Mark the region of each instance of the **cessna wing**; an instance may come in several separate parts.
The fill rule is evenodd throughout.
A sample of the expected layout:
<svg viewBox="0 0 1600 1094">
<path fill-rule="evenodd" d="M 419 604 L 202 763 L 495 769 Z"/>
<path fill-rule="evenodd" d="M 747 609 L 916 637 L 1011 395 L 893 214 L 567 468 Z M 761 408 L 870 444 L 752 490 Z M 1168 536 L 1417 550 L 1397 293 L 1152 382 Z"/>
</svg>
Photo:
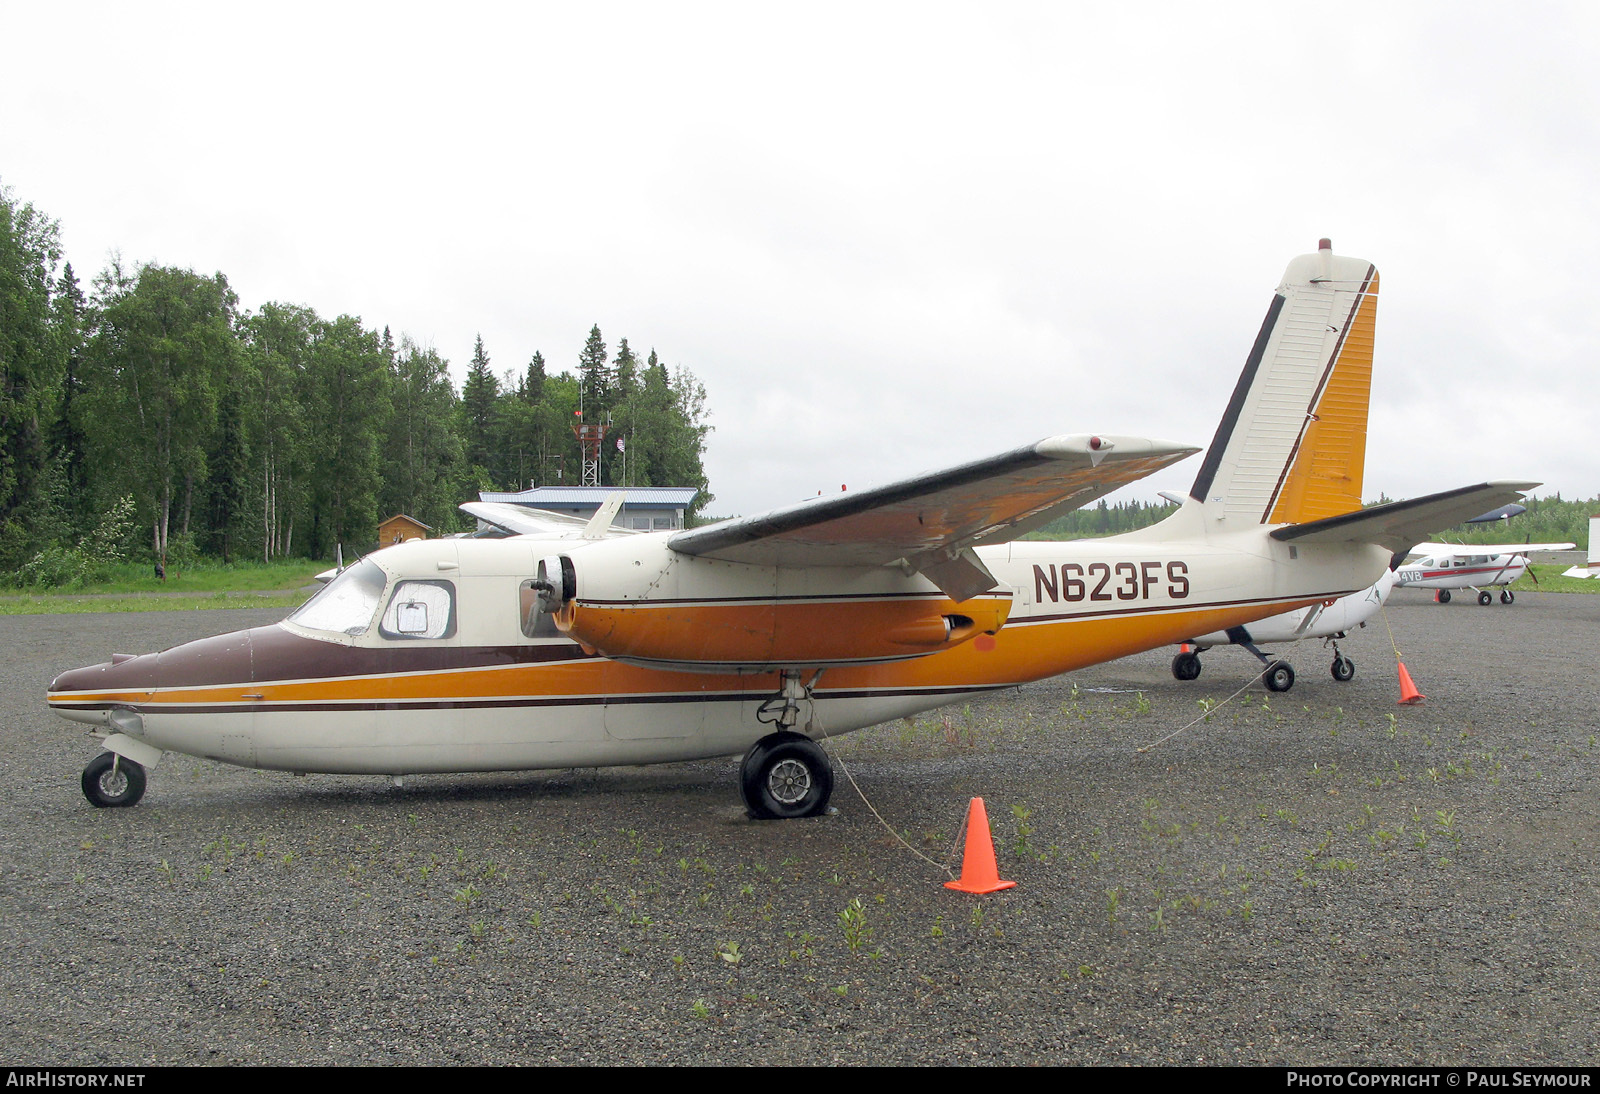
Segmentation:
<svg viewBox="0 0 1600 1094">
<path fill-rule="evenodd" d="M 1572 542 L 1554 543 L 1471 544 L 1438 542 L 1421 542 L 1410 549 L 1410 555 L 1447 554 L 1526 555 L 1533 552 L 1551 552 L 1571 550 L 1576 547 Z"/>
<path fill-rule="evenodd" d="M 1062 435 L 992 457 L 878 487 L 812 499 L 749 517 L 736 518 L 672 535 L 667 545 L 677 553 L 753 565 L 791 567 L 903 565 L 922 574 L 958 603 L 999 584 L 972 547 L 1008 541 L 1198 451 L 1194 446 L 1123 436 Z"/>
</svg>

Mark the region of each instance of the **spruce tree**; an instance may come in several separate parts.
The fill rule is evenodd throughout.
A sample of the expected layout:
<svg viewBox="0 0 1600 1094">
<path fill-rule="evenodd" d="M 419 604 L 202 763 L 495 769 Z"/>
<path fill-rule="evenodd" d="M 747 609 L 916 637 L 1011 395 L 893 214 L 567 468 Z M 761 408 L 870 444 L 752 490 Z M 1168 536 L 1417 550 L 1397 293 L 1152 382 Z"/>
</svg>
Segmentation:
<svg viewBox="0 0 1600 1094">
<path fill-rule="evenodd" d="M 535 351 L 530 361 L 521 393 L 524 400 L 532 404 L 537 404 L 542 400 L 546 374 L 546 368 L 542 353 Z"/>
<path fill-rule="evenodd" d="M 490 368 L 490 362 L 480 334 L 477 338 L 474 352 L 462 391 L 462 410 L 464 417 L 464 438 L 467 464 L 487 471 L 494 482 L 494 468 L 497 462 L 494 458 L 492 439 L 492 428 L 495 402 L 499 392 L 499 381 Z"/>
<path fill-rule="evenodd" d="M 587 420 L 594 421 L 601 412 L 609 407 L 613 380 L 611 371 L 607 368 L 607 348 L 597 324 L 592 327 L 579 360 L 579 372 L 582 402 Z"/>
</svg>

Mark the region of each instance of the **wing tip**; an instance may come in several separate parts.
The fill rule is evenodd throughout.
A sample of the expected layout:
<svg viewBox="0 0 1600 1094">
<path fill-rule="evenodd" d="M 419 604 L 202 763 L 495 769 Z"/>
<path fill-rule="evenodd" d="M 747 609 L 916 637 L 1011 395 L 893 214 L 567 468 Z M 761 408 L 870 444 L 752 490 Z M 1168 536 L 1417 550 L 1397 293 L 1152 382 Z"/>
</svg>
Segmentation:
<svg viewBox="0 0 1600 1094">
<path fill-rule="evenodd" d="M 1064 459 L 1085 456 L 1104 458 L 1113 455 L 1146 457 L 1153 456 L 1186 457 L 1202 450 L 1197 446 L 1159 439 L 1111 434 L 1064 434 L 1046 438 L 1033 445 L 1034 452 L 1047 458 Z"/>
</svg>

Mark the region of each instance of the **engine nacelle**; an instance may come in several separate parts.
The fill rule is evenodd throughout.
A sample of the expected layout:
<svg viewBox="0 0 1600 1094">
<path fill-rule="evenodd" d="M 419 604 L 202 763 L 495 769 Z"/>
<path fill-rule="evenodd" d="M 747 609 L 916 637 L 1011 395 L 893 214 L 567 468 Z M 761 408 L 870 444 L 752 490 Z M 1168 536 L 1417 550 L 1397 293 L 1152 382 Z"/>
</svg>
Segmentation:
<svg viewBox="0 0 1600 1094">
<path fill-rule="evenodd" d="M 1003 626 L 1011 608 L 1010 593 L 985 594 L 957 604 L 923 579 L 886 567 L 803 569 L 748 566 L 682 555 L 666 550 L 664 536 L 602 541 L 539 564 L 540 600 L 561 631 L 588 649 L 625 662 L 691 671 L 748 672 L 863 664 L 916 658 L 945 650 Z"/>
</svg>

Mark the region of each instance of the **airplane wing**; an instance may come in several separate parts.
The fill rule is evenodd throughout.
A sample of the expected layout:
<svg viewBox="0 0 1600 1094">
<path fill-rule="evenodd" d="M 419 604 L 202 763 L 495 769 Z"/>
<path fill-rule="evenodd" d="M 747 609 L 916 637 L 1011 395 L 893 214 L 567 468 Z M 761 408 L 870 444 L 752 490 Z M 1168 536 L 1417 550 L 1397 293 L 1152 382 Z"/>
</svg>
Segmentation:
<svg viewBox="0 0 1600 1094">
<path fill-rule="evenodd" d="M 1426 554 L 1521 555 L 1533 552 L 1549 552 L 1575 549 L 1574 543 L 1532 543 L 1486 544 L 1435 542 L 1430 541 L 1416 544 L 1409 553 L 1422 555 Z"/>
<path fill-rule="evenodd" d="M 1134 437 L 1063 435 L 992 457 L 878 487 L 815 498 L 762 513 L 677 533 L 667 545 L 679 553 L 763 566 L 872 566 L 904 561 L 958 602 L 994 587 L 997 582 L 970 548 L 986 543 L 1005 542 L 1198 451 L 1194 446 Z"/>
<path fill-rule="evenodd" d="M 1485 507 L 1509 503 L 1540 483 L 1497 481 L 1365 508 L 1353 512 L 1274 530 L 1270 536 L 1283 542 L 1376 543 L 1396 553 L 1407 551 L 1430 531 L 1454 526 Z"/>
<path fill-rule="evenodd" d="M 579 517 L 509 503 L 467 502 L 459 505 L 459 509 L 478 519 L 514 535 L 531 535 L 568 538 L 600 538 L 593 535 L 585 536 L 586 531 L 590 531 L 593 518 Z M 607 527 L 605 532 L 606 536 L 629 533 L 633 530 Z M 607 508 L 620 504 L 620 492 L 607 501 Z M 615 511 L 606 516 L 607 525 Z"/>
</svg>

